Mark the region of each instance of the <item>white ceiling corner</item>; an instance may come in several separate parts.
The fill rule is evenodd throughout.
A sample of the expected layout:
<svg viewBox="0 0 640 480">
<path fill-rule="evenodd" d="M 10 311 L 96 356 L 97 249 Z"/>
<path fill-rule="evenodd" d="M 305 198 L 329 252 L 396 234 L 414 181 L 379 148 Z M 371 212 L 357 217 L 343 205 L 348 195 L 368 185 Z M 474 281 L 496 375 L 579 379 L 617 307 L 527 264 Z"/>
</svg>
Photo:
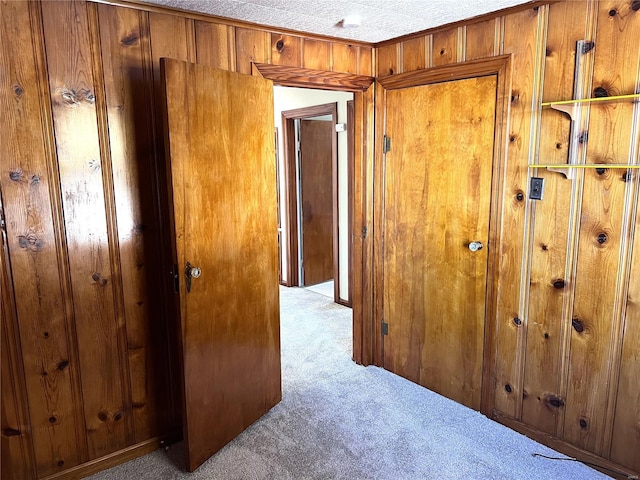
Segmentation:
<svg viewBox="0 0 640 480">
<path fill-rule="evenodd" d="M 143 0 L 148 3 L 255 23 L 271 27 L 280 28 L 357 41 L 375 43 L 489 13 L 529 2 L 528 0 L 347 0 Z M 359 15 L 362 23 L 360 27 L 344 28 L 337 25 L 346 15 Z"/>
</svg>

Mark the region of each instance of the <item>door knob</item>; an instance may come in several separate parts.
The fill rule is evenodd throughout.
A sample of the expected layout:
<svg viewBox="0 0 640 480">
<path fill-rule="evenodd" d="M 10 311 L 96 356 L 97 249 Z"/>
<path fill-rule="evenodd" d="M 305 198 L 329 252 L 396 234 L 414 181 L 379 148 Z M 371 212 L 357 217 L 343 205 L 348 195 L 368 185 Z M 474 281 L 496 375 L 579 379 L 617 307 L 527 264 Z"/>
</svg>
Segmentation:
<svg viewBox="0 0 640 480">
<path fill-rule="evenodd" d="M 188 262 L 187 262 L 185 267 L 186 287 L 188 294 L 191 289 L 191 279 L 200 277 L 202 272 L 200 268 L 193 266 Z"/>
<path fill-rule="evenodd" d="M 477 241 L 472 241 L 474 242 L 469 243 L 468 247 L 470 251 L 475 252 L 483 248 L 483 244 L 481 242 Z"/>
</svg>

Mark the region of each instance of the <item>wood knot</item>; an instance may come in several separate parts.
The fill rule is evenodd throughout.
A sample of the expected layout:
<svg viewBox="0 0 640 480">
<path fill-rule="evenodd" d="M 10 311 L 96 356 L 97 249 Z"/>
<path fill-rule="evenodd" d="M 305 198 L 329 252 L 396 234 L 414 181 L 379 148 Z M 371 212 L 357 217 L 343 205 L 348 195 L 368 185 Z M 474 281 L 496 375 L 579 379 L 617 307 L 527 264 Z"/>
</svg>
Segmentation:
<svg viewBox="0 0 640 480">
<path fill-rule="evenodd" d="M 517 135 L 510 135 L 509 139 L 510 143 L 511 143 L 515 142 L 517 137 L 515 136 Z"/>
<path fill-rule="evenodd" d="M 583 417 L 581 419 L 580 417 L 578 424 L 579 422 L 580 428 L 584 430 L 588 429 L 589 424 L 587 419 Z"/>
<path fill-rule="evenodd" d="M 588 139 L 588 131 L 586 131 L 581 133 L 578 140 L 580 144 L 584 144 L 587 143 Z"/>
<path fill-rule="evenodd" d="M 21 435 L 21 432 L 19 430 L 12 428 L 5 428 L 3 431 L 3 435 L 6 437 L 10 437 L 19 436 Z"/>
<path fill-rule="evenodd" d="M 103 422 L 106 422 L 109 418 L 108 413 L 105 411 L 100 411 L 98 414 L 98 419 Z"/>
<path fill-rule="evenodd" d="M 524 193 L 522 191 L 518 191 L 520 192 L 517 192 L 515 197 L 518 202 L 522 202 L 525 198 Z"/>
<path fill-rule="evenodd" d="M 564 407 L 565 403 L 563 399 L 555 395 L 549 394 L 544 396 L 544 400 L 545 404 L 550 407 L 555 408 L 559 408 Z"/>
<path fill-rule="evenodd" d="M 617 10 L 615 9 L 610 9 L 608 13 L 610 17 L 612 17 L 616 15 L 617 14 Z"/>
<path fill-rule="evenodd" d="M 565 286 L 565 281 L 562 279 L 557 279 L 552 282 L 553 287 L 557 289 L 563 289 Z"/>
<path fill-rule="evenodd" d="M 31 182 L 30 182 L 32 186 L 38 185 L 39 184 L 41 180 L 39 176 L 37 174 L 33 174 L 31 178 Z"/>
<path fill-rule="evenodd" d="M 389 68 L 389 70 L 388 70 L 390 75 L 393 75 L 394 74 L 394 70 L 393 68 Z"/>
<path fill-rule="evenodd" d="M 93 280 L 97 282 L 98 281 L 100 280 L 100 274 L 96 272 L 94 272 L 91 277 L 92 277 Z"/>
<path fill-rule="evenodd" d="M 114 418 L 114 421 L 118 421 L 122 419 L 123 415 L 124 414 L 120 411 L 116 413 L 113 418 Z"/>
<path fill-rule="evenodd" d="M 633 0 L 631 4 L 631 9 L 634 11 L 640 11 L 640 0 Z"/>
<path fill-rule="evenodd" d="M 558 142 L 557 144 L 556 142 L 555 148 L 559 150 L 560 149 L 562 148 L 562 144 Z"/>
<path fill-rule="evenodd" d="M 553 52 L 550 48 L 549 48 L 547 46 L 545 54 L 547 58 L 548 57 L 552 56 Z"/>
<path fill-rule="evenodd" d="M 67 360 L 63 360 L 58 364 L 57 368 L 59 371 L 63 371 L 65 369 L 69 366 L 69 361 Z"/>
<path fill-rule="evenodd" d="M 120 43 L 125 46 L 131 46 L 137 44 L 139 39 L 139 35 L 138 32 L 132 32 L 127 35 L 121 39 Z"/>
<path fill-rule="evenodd" d="M 633 176 L 631 171 L 628 170 L 622 174 L 621 179 L 624 183 L 631 181 Z"/>
<path fill-rule="evenodd" d="M 520 93 L 516 91 L 517 92 L 513 92 L 511 96 L 511 102 L 515 104 L 516 103 L 518 102 L 520 97 Z"/>
<path fill-rule="evenodd" d="M 548 251 L 548 246 L 545 244 L 544 243 L 541 247 L 542 250 L 544 251 Z"/>
<path fill-rule="evenodd" d="M 76 91 L 72 89 L 63 88 L 61 92 L 61 96 L 65 103 L 69 105 L 75 105 L 79 104 L 79 100 L 78 95 Z"/>
<path fill-rule="evenodd" d="M 15 182 L 19 182 L 23 179 L 24 175 L 23 171 L 19 168 L 15 168 L 17 169 L 14 169 L 9 172 L 9 176 L 10 180 Z"/>
<path fill-rule="evenodd" d="M 48 422 L 52 424 L 56 423 L 57 419 L 55 416 L 51 416 L 50 418 L 49 416 Z"/>
<path fill-rule="evenodd" d="M 284 49 L 285 44 L 283 40 L 281 39 L 279 39 L 276 43 L 276 48 L 279 53 L 283 53 L 282 52 Z"/>
<path fill-rule="evenodd" d="M 513 323 L 517 326 L 521 326 L 522 324 L 522 320 L 520 318 L 516 317 L 514 318 L 513 319 Z"/>
<path fill-rule="evenodd" d="M 445 49 L 441 49 L 440 51 L 440 55 L 444 55 L 446 52 L 446 50 Z"/>
<path fill-rule="evenodd" d="M 582 54 L 585 54 L 589 52 L 595 48 L 595 42 L 591 41 L 583 43 L 582 50 Z"/>
<path fill-rule="evenodd" d="M 600 233 L 597 238 L 597 242 L 601 245 L 607 242 L 608 238 L 607 234 L 603 232 L 604 233 Z"/>
<path fill-rule="evenodd" d="M 65 463 L 64 460 L 59 460 L 57 463 L 58 467 L 63 467 Z"/>
<path fill-rule="evenodd" d="M 17 97 L 21 97 L 23 95 L 24 91 L 23 87 L 21 85 L 17 84 L 16 83 L 13 87 L 13 91 L 14 93 Z"/>
<path fill-rule="evenodd" d="M 584 331 L 584 324 L 579 318 L 575 317 L 572 320 L 572 326 L 577 333 L 583 333 Z"/>
<path fill-rule="evenodd" d="M 604 87 L 600 86 L 596 88 L 595 88 L 593 92 L 594 97 L 599 98 L 607 97 L 609 96 L 609 92 Z"/>
<path fill-rule="evenodd" d="M 507 393 L 512 393 L 513 390 L 510 384 L 506 384 L 504 388 Z"/>
<path fill-rule="evenodd" d="M 596 168 L 596 173 L 600 176 L 601 176 L 608 170 L 605 168 Z"/>
<path fill-rule="evenodd" d="M 544 336 L 545 339 L 549 339 L 550 337 L 549 333 L 545 332 L 543 336 Z"/>
<path fill-rule="evenodd" d="M 43 337 L 45 338 L 49 338 L 50 337 L 50 333 L 48 331 L 44 331 L 43 333 Z"/>
<path fill-rule="evenodd" d="M 44 241 L 36 236 L 35 234 L 31 233 L 25 235 L 21 235 L 17 237 L 19 246 L 32 252 L 38 252 L 42 250 L 44 246 Z"/>
</svg>

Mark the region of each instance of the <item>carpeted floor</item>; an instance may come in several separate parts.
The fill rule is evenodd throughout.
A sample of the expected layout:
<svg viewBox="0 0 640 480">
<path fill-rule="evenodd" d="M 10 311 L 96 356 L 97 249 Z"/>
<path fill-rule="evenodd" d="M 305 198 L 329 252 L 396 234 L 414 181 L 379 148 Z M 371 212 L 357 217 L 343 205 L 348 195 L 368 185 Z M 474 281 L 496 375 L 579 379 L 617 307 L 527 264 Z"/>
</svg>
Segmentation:
<svg viewBox="0 0 640 480">
<path fill-rule="evenodd" d="M 560 456 L 555 452 L 464 407 L 379 368 L 358 366 L 351 361 L 351 310 L 334 303 L 328 297 L 300 288 L 281 288 L 283 401 L 191 475 L 183 472 L 181 444 L 174 445 L 167 451 L 161 450 L 93 476 L 93 480 L 232 479 L 444 479 L 602 479 L 609 478 L 577 462 L 547 460 L 531 456 L 533 452 Z"/>
<path fill-rule="evenodd" d="M 333 298 L 334 296 L 334 280 L 329 281 L 318 284 L 306 287 L 306 289 L 316 293 L 318 293 L 328 297 Z"/>
</svg>

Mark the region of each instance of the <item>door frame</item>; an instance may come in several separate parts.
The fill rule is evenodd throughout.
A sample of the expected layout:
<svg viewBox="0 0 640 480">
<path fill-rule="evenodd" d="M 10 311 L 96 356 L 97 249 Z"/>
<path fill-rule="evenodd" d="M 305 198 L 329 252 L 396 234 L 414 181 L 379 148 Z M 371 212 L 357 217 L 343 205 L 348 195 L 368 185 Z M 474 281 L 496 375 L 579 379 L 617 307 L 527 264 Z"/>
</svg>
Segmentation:
<svg viewBox="0 0 640 480">
<path fill-rule="evenodd" d="M 296 193 L 299 178 L 296 169 L 296 146 L 295 121 L 323 115 L 331 115 L 333 124 L 337 124 L 337 102 L 283 111 L 281 115 L 283 128 L 283 146 L 285 201 L 285 219 L 288 226 L 287 237 L 287 278 L 286 285 L 291 286 L 300 286 L 299 269 L 299 243 L 298 239 L 299 231 L 302 227 L 299 220 L 298 199 Z M 334 287 L 335 287 L 336 275 L 339 271 L 338 218 L 338 190 L 337 183 L 338 179 L 337 162 L 337 134 L 333 129 L 331 142 L 332 156 L 332 235 Z M 339 289 L 334 288 L 334 301 L 339 301 Z"/>
<path fill-rule="evenodd" d="M 496 333 L 498 326 L 496 310 L 498 279 L 497 261 L 501 239 L 501 222 L 503 203 L 503 190 L 507 145 L 508 134 L 507 130 L 511 91 L 512 55 L 494 57 L 377 78 L 379 88 L 376 91 L 376 131 L 381 143 L 386 129 L 386 91 L 426 85 L 490 75 L 497 75 L 496 110 L 490 204 L 487 282 L 485 304 L 485 325 L 483 351 L 482 388 L 480 411 L 484 414 L 490 416 L 495 402 L 495 388 L 491 377 L 495 369 Z M 374 307 L 374 365 L 383 366 L 383 338 L 382 334 L 384 281 L 383 257 L 384 249 L 384 232 L 379 227 L 374 233 L 374 273 L 373 277 Z M 374 172 L 374 225 L 382 225 L 384 210 L 384 154 L 381 148 L 377 148 L 375 153 Z"/>
<path fill-rule="evenodd" d="M 252 74 L 271 79 L 274 85 L 354 92 L 355 127 L 354 144 L 353 182 L 351 186 L 353 215 L 351 221 L 352 235 L 350 239 L 352 270 L 351 285 L 353 325 L 353 360 L 358 364 L 369 365 L 373 363 L 374 348 L 373 341 L 373 235 L 373 179 L 374 151 L 374 101 L 376 84 L 371 76 L 259 63 L 252 63 Z"/>
</svg>

